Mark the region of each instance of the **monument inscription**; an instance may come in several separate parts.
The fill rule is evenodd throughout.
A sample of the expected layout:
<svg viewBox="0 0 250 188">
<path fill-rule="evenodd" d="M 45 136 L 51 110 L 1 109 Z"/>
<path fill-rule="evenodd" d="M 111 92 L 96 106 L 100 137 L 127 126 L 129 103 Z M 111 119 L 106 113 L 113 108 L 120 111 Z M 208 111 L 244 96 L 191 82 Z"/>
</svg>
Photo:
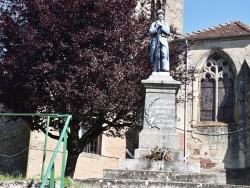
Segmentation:
<svg viewBox="0 0 250 188">
<path fill-rule="evenodd" d="M 149 129 L 155 128 L 159 130 L 162 130 L 175 131 L 175 96 L 168 95 L 166 96 L 159 96 L 158 94 L 158 97 L 150 97 L 147 101 L 145 107 L 144 121 L 145 125 L 144 128 Z"/>
</svg>

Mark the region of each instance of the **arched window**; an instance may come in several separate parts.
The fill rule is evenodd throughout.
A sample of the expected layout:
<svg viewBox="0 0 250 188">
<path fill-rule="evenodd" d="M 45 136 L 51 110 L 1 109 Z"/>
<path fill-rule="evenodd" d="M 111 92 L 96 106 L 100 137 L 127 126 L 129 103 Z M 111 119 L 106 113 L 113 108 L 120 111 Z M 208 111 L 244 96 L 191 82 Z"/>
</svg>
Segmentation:
<svg viewBox="0 0 250 188">
<path fill-rule="evenodd" d="M 232 122 L 234 118 L 233 117 L 233 74 L 229 64 L 226 60 L 217 55 L 214 55 L 208 60 L 204 66 L 203 71 L 201 74 L 201 92 L 200 105 L 201 103 L 200 110 L 200 121 L 215 121 Z"/>
</svg>

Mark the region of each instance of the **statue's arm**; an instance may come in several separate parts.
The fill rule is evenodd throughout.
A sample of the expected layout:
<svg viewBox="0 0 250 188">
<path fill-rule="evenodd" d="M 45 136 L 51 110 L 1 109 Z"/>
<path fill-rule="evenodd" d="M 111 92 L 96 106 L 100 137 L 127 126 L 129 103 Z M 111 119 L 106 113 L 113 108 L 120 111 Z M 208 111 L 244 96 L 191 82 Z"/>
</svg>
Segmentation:
<svg viewBox="0 0 250 188">
<path fill-rule="evenodd" d="M 155 27 L 155 23 L 156 25 L 155 21 L 154 23 L 152 23 L 149 30 L 149 34 L 152 35 L 156 33 L 157 33 L 157 27 Z"/>
<path fill-rule="evenodd" d="M 170 29 L 169 24 L 166 23 L 162 26 L 161 31 L 166 34 L 170 34 Z"/>
</svg>

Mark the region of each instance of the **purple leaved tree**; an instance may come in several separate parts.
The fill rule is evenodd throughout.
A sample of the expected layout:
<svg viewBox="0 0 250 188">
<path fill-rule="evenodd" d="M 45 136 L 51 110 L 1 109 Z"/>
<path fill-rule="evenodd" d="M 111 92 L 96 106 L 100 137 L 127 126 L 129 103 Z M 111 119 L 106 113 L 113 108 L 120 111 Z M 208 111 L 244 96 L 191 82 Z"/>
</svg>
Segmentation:
<svg viewBox="0 0 250 188">
<path fill-rule="evenodd" d="M 152 67 L 149 63 L 150 55 L 148 29 L 150 21 L 142 18 L 135 19 L 133 15 L 137 0 L 116 0 L 112 1 L 98 0 L 15 0 L 14 2 L 1 4 L 0 25 L 1 62 L 0 71 L 0 101 L 8 111 L 19 113 L 49 113 L 72 114 L 73 118 L 69 125 L 69 134 L 67 150 L 68 154 L 65 176 L 73 177 L 78 157 L 84 147 L 104 131 L 112 129 L 114 136 L 120 136 L 122 128 L 126 126 L 135 126 L 139 110 L 143 104 L 143 97 L 140 93 L 140 86 L 141 80 L 147 78 L 152 71 Z M 45 131 L 43 119 L 25 118 L 32 130 Z M 52 129 L 60 131 L 64 122 L 54 119 L 51 123 Z M 80 139 L 78 133 L 81 128 L 88 130 Z M 59 139 L 51 131 L 50 138 Z"/>
</svg>

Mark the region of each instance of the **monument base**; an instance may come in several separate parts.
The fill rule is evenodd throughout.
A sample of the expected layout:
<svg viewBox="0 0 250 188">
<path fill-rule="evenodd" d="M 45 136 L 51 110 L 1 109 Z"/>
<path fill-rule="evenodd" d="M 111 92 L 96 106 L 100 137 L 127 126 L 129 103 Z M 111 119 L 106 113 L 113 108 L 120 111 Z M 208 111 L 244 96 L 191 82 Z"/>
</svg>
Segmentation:
<svg viewBox="0 0 250 188">
<path fill-rule="evenodd" d="M 139 148 L 135 150 L 135 158 L 138 159 L 144 159 L 146 155 L 149 155 L 151 150 L 157 147 L 157 148 L 161 149 L 162 152 L 166 151 L 164 150 L 170 151 L 171 156 L 172 156 L 174 161 L 183 161 L 183 152 L 179 151 L 179 139 L 178 135 L 175 130 L 174 132 L 157 130 L 153 129 L 149 129 L 151 130 L 142 130 L 140 134 L 139 135 Z"/>
<path fill-rule="evenodd" d="M 139 148 L 143 148 L 141 149 L 147 148 L 151 148 L 151 149 L 156 147 L 164 149 L 177 150 L 179 149 L 179 138 L 177 133 L 175 132 L 172 133 L 167 131 L 153 130 L 142 130 L 140 134 L 139 135 Z"/>
<path fill-rule="evenodd" d="M 198 163 L 192 163 L 178 162 L 158 161 L 149 160 L 141 159 L 124 159 L 119 161 L 121 162 L 119 163 L 120 169 L 125 170 L 139 170 L 144 171 L 142 170 L 149 171 L 160 171 L 169 172 L 188 173 L 200 173 L 200 164 Z"/>
<path fill-rule="evenodd" d="M 143 129 L 139 135 L 139 148 L 135 150 L 135 159 L 126 159 L 120 160 L 120 169 L 125 170 L 157 171 L 161 171 L 187 173 L 200 173 L 200 163 L 184 163 L 184 156 L 182 151 L 180 151 L 179 138 L 176 128 L 176 95 L 178 91 L 179 87 L 181 83 L 175 80 L 170 76 L 168 72 L 153 72 L 151 76 L 146 80 L 142 80 L 142 84 L 145 89 L 145 103 L 144 112 Z M 151 159 L 145 159 L 145 155 L 150 155 L 150 152 L 158 147 L 161 152 L 170 151 L 171 161 L 160 160 L 156 161 Z"/>
</svg>

